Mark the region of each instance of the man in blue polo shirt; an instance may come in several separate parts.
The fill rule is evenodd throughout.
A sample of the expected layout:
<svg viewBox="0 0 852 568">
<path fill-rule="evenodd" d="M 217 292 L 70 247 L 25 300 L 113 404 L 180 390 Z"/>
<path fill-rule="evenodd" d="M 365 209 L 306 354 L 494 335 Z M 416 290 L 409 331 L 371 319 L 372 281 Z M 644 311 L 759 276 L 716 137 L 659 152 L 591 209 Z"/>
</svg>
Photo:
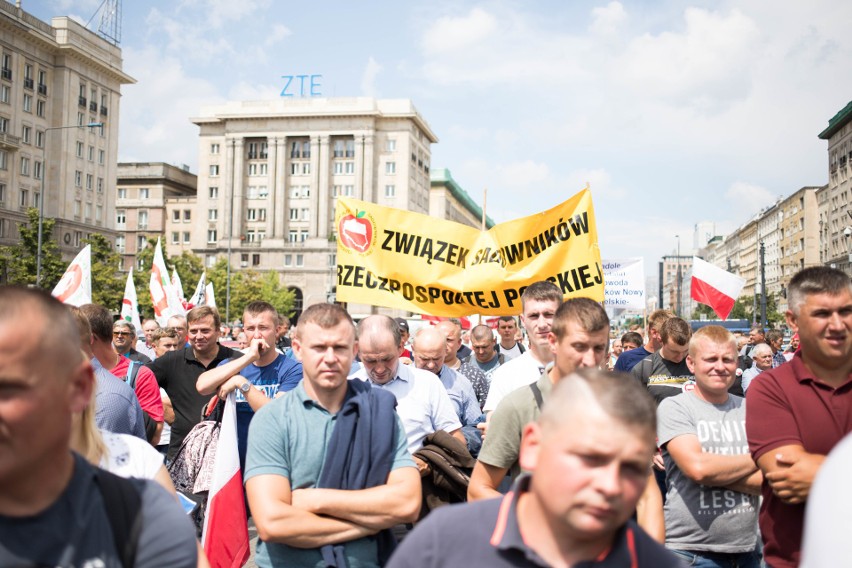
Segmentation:
<svg viewBox="0 0 852 568">
<path fill-rule="evenodd" d="M 663 568 L 682 566 L 680 561 L 630 519 L 647 483 L 655 444 L 656 406 L 640 384 L 597 369 L 583 369 L 557 383 L 538 420 L 525 426 L 520 449 L 521 466 L 531 474 L 520 477 L 505 497 L 446 507 L 434 511 L 409 534 L 391 558 L 388 568 L 479 566 L 499 567 L 540 566 L 650 567 Z"/>
<path fill-rule="evenodd" d="M 219 366 L 200 375 L 195 386 L 199 393 L 205 395 L 216 393 L 223 398 L 232 391 L 237 391 L 237 424 L 238 446 L 241 468 L 244 468 L 249 425 L 255 412 L 279 394 L 291 390 L 302 380 L 302 364 L 276 351 L 275 347 L 279 322 L 278 312 L 270 303 L 255 300 L 247 305 L 243 314 L 244 332 L 250 342 L 241 357 L 234 357 L 222 361 Z"/>
</svg>

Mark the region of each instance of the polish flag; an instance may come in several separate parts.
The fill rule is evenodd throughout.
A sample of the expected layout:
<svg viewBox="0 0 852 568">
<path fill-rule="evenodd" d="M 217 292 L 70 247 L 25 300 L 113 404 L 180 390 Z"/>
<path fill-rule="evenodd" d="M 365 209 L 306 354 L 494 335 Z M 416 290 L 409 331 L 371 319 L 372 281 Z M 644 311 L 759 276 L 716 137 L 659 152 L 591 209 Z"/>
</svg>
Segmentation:
<svg viewBox="0 0 852 568">
<path fill-rule="evenodd" d="M 91 245 L 86 245 L 70 264 L 63 276 L 52 292 L 53 296 L 63 303 L 79 307 L 86 304 L 92 303 L 91 280 Z"/>
<path fill-rule="evenodd" d="M 712 308 L 719 318 L 723 320 L 727 319 L 746 281 L 742 278 L 724 270 L 697 257 L 693 257 L 691 288 L 691 297 L 698 302 L 705 304 Z"/>
<path fill-rule="evenodd" d="M 215 568 L 236 568 L 244 565 L 249 557 L 249 539 L 247 527 L 247 518 L 237 445 L 235 391 L 231 391 L 226 400 L 218 440 L 212 478 L 202 536 L 202 544 L 211 566 Z"/>
</svg>

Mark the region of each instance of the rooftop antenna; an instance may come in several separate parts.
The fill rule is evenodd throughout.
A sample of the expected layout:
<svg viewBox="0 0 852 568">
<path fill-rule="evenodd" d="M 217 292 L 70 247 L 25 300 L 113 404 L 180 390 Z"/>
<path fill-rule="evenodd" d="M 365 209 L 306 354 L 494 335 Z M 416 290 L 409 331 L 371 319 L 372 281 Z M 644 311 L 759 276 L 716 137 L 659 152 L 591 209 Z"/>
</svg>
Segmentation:
<svg viewBox="0 0 852 568">
<path fill-rule="evenodd" d="M 117 47 L 121 41 L 121 0 L 103 0 L 97 10 L 86 24 L 87 29 L 98 14 L 100 19 L 97 31 L 99 35 Z"/>
</svg>

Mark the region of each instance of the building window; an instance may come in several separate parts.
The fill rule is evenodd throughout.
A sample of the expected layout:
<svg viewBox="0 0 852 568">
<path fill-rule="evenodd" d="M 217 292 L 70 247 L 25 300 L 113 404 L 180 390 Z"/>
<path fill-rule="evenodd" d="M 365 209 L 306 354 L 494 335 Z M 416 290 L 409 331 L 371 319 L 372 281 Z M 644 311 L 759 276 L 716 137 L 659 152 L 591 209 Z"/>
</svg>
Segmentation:
<svg viewBox="0 0 852 568">
<path fill-rule="evenodd" d="M 210 147 L 210 153 L 213 154 L 219 154 L 220 152 L 220 145 L 217 143 L 212 143 Z"/>
<path fill-rule="evenodd" d="M 396 163 L 394 162 L 386 162 L 385 166 L 385 173 L 388 174 L 395 174 L 396 172 Z"/>
<path fill-rule="evenodd" d="M 103 212 L 103 207 L 99 204 L 96 208 L 96 221 L 100 222 L 102 220 Z"/>
<path fill-rule="evenodd" d="M 208 190 L 208 195 L 210 199 L 217 199 L 218 197 L 218 187 L 216 186 L 210 186 Z"/>
<path fill-rule="evenodd" d="M 298 231 L 294 230 L 290 230 L 288 234 L 288 242 L 291 243 L 297 243 L 298 241 Z"/>
<path fill-rule="evenodd" d="M 292 186 L 290 190 L 290 197 L 293 198 L 300 198 L 300 187 L 298 186 Z"/>
<path fill-rule="evenodd" d="M 119 227 L 123 228 L 126 223 L 126 210 L 122 209 L 116 209 L 116 222 L 117 228 Z"/>
<path fill-rule="evenodd" d="M 138 213 L 138 229 L 143 229 L 141 230 L 147 229 L 148 223 L 148 210 L 140 210 Z"/>
<path fill-rule="evenodd" d="M 125 253 L 125 235 L 117 235 L 115 242 L 115 248 L 117 252 L 121 253 Z"/>
<path fill-rule="evenodd" d="M 6 184 L 0 183 L 0 204 L 5 204 L 6 198 Z"/>
<path fill-rule="evenodd" d="M 78 170 L 79 171 L 75 171 L 75 187 L 82 187 L 82 172 Z"/>
<path fill-rule="evenodd" d="M 46 112 L 46 102 L 43 100 L 37 100 L 36 105 L 36 112 L 37 116 L 42 117 L 44 117 Z"/>
<path fill-rule="evenodd" d="M 20 193 L 19 206 L 23 208 L 28 206 L 29 196 L 29 190 L 21 190 Z M 75 213 L 79 216 L 79 210 Z"/>
<path fill-rule="evenodd" d="M 305 221 L 309 220 L 309 208 L 302 208 L 301 211 L 301 220 Z"/>
<path fill-rule="evenodd" d="M 21 175 L 25 176 L 29 176 L 30 172 L 30 159 L 26 157 L 21 157 L 21 164 L 20 171 Z"/>
<path fill-rule="evenodd" d="M 6 150 L 0 150 L 0 170 L 7 170 L 8 168 L 8 154 Z"/>
<path fill-rule="evenodd" d="M 300 192 L 302 197 L 306 198 L 310 197 L 310 186 L 301 186 Z"/>
<path fill-rule="evenodd" d="M 308 238 L 308 231 L 304 230 L 300 232 L 300 242 L 305 242 Z"/>
<path fill-rule="evenodd" d="M 304 255 L 302 254 L 296 254 L 295 257 L 295 266 L 300 267 L 304 266 Z"/>
<path fill-rule="evenodd" d="M 79 200 L 75 200 L 74 205 L 74 207 L 73 211 L 75 219 L 79 219 L 81 212 L 81 203 Z"/>
<path fill-rule="evenodd" d="M 289 216 L 290 220 L 298 220 L 298 209 L 296 208 L 290 208 L 289 212 Z"/>
<path fill-rule="evenodd" d="M 104 185 L 104 179 L 98 176 L 97 181 L 97 191 L 100 195 L 101 194 L 103 193 Z"/>
<path fill-rule="evenodd" d="M 219 174 L 219 165 L 209 165 L 209 175 L 212 176 L 218 176 Z"/>
<path fill-rule="evenodd" d="M 85 206 L 85 219 L 90 222 L 92 215 L 92 204 L 90 203 L 86 203 Z"/>
<path fill-rule="evenodd" d="M 32 101 L 33 100 L 31 95 L 24 94 L 23 97 L 23 108 L 24 112 L 32 113 Z"/>
<path fill-rule="evenodd" d="M 179 232 L 172 232 L 172 244 L 177 246 L 180 242 L 180 238 Z"/>
<path fill-rule="evenodd" d="M 35 179 L 42 179 L 43 170 L 43 166 L 42 162 L 38 161 L 34 161 L 33 168 L 33 175 Z"/>
<path fill-rule="evenodd" d="M 391 184 L 385 186 L 385 197 L 387 198 L 391 198 L 395 197 L 395 185 Z"/>
<path fill-rule="evenodd" d="M 6 133 L 8 132 L 9 122 L 8 118 L 0 116 L 0 133 Z"/>
<path fill-rule="evenodd" d="M 83 158 L 84 147 L 84 143 L 80 141 L 76 141 L 76 156 L 79 158 Z"/>
<path fill-rule="evenodd" d="M 333 167 L 333 173 L 336 174 L 342 174 L 343 172 L 343 163 L 341 162 L 334 162 Z"/>
<path fill-rule="evenodd" d="M 147 244 L 147 237 L 144 235 L 138 235 L 137 238 L 137 244 L 136 248 L 137 252 L 145 249 Z"/>
<path fill-rule="evenodd" d="M 183 232 L 183 244 L 187 245 L 190 244 L 190 232 Z"/>
<path fill-rule="evenodd" d="M 173 222 L 178 223 L 179 223 L 181 218 L 179 210 L 173 210 Z"/>
<path fill-rule="evenodd" d="M 100 165 L 104 165 L 105 161 L 105 151 L 103 150 L 98 150 L 98 162 Z"/>
<path fill-rule="evenodd" d="M 287 266 L 292 266 L 292 254 L 285 254 L 284 257 L 284 265 Z"/>
<path fill-rule="evenodd" d="M 84 113 L 78 112 L 77 117 L 77 125 L 80 126 L 84 126 L 85 122 L 85 117 Z"/>
<path fill-rule="evenodd" d="M 10 99 L 11 90 L 8 85 L 2 84 L 4 85 L 0 85 L 0 103 L 10 104 Z"/>
<path fill-rule="evenodd" d="M 207 234 L 207 241 L 208 243 L 213 244 L 217 242 L 217 233 L 216 229 L 208 229 Z"/>
<path fill-rule="evenodd" d="M 252 265 L 254 266 L 258 266 L 262 263 L 260 261 L 261 259 L 261 255 L 259 254 L 253 254 L 252 257 Z"/>
<path fill-rule="evenodd" d="M 189 209 L 183 211 L 183 219 L 184 223 L 188 223 L 191 222 L 191 210 L 187 210 Z"/>
<path fill-rule="evenodd" d="M 387 139 L 385 143 L 385 148 L 386 152 L 395 152 L 396 148 L 396 141 L 393 139 Z"/>
<path fill-rule="evenodd" d="M 36 130 L 35 141 L 35 146 L 41 148 L 45 147 L 44 146 L 45 132 L 40 130 Z"/>
<path fill-rule="evenodd" d="M 23 144 L 31 144 L 31 130 L 32 130 L 30 126 L 22 125 L 22 136 L 21 136 Z"/>
<path fill-rule="evenodd" d="M 94 160 L 95 150 L 94 146 L 89 145 L 88 148 L 87 157 L 88 161 L 93 162 Z"/>
<path fill-rule="evenodd" d="M 206 255 L 206 265 L 209 269 L 210 268 L 214 267 L 216 263 L 216 256 L 214 255 Z"/>
<path fill-rule="evenodd" d="M 332 253 L 328 255 L 328 266 L 333 267 L 337 266 L 336 257 L 336 253 Z"/>
<path fill-rule="evenodd" d="M 94 185 L 94 176 L 91 174 L 86 174 L 86 189 L 87 191 L 91 191 L 93 189 Z"/>
<path fill-rule="evenodd" d="M 208 210 L 208 221 L 217 221 L 218 219 L 218 209 L 213 208 Z"/>
<path fill-rule="evenodd" d="M 40 206 L 40 202 L 41 196 L 40 192 L 36 191 L 33 194 L 33 207 L 39 208 Z"/>
</svg>

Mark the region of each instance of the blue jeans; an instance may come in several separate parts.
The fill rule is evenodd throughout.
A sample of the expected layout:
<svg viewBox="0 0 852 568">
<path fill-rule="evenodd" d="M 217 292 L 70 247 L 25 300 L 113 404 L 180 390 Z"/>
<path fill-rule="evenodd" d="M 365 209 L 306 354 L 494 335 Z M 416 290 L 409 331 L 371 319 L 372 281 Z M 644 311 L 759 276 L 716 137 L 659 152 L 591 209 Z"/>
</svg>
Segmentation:
<svg viewBox="0 0 852 568">
<path fill-rule="evenodd" d="M 761 564 L 760 556 L 756 551 L 752 551 L 743 553 L 717 553 L 706 551 L 693 551 L 668 549 L 673 553 L 685 560 L 687 566 L 698 568 L 760 568 Z"/>
</svg>

